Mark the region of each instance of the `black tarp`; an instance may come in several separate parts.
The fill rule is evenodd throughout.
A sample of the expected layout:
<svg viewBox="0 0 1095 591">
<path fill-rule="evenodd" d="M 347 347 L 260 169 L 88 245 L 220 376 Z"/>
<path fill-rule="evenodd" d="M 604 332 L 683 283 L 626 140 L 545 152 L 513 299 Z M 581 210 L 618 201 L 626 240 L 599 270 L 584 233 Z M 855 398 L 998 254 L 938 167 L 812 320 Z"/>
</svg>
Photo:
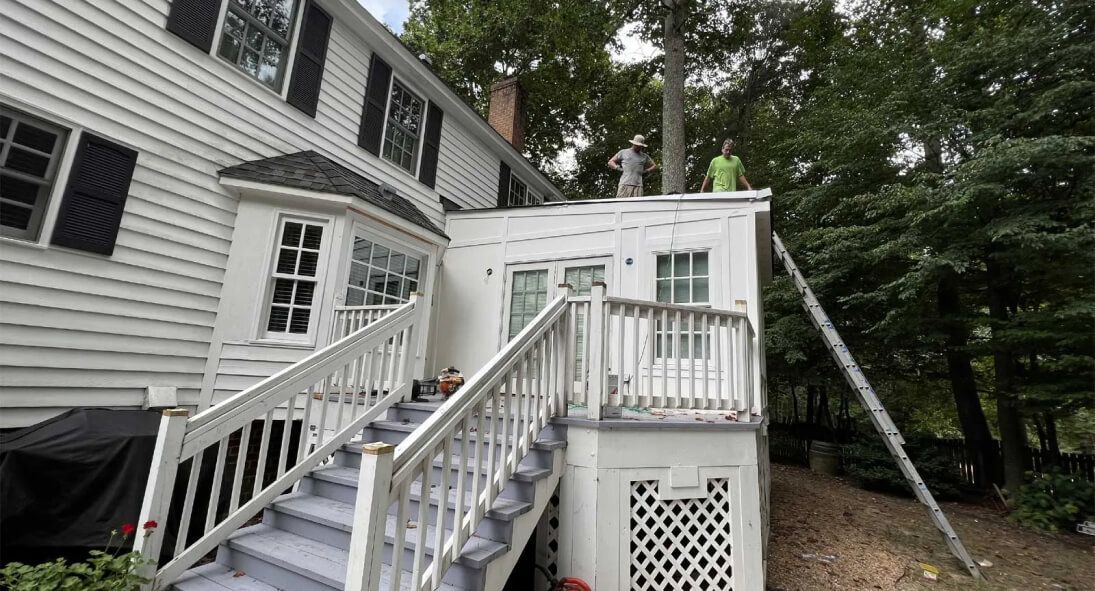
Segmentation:
<svg viewBox="0 0 1095 591">
<path fill-rule="evenodd" d="M 47 421 L 0 435 L 0 561 L 38 562 L 62 556 L 83 559 L 89 549 L 106 547 L 112 529 L 117 530 L 124 523 L 136 523 L 149 471 L 161 413 L 156 411 L 93 409 L 74 409 Z"/>
</svg>

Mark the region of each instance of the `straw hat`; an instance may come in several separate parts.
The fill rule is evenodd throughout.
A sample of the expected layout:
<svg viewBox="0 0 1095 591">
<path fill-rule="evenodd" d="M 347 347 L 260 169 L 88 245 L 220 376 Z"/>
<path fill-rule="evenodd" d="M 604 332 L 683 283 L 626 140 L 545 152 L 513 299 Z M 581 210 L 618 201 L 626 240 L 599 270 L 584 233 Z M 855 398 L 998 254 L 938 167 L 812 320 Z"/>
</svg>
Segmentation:
<svg viewBox="0 0 1095 591">
<path fill-rule="evenodd" d="M 636 145 L 644 147 L 648 147 L 645 143 L 645 138 L 642 134 L 638 134 L 629 142 L 633 145 Z"/>
</svg>

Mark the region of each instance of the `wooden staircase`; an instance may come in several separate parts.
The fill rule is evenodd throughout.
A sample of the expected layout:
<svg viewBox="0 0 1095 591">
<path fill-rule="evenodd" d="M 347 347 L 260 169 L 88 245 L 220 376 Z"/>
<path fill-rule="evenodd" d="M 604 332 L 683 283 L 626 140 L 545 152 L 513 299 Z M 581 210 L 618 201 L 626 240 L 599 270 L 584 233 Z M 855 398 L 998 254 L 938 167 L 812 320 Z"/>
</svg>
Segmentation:
<svg viewBox="0 0 1095 591">
<path fill-rule="evenodd" d="M 340 447 L 330 462 L 311 471 L 300 483 L 298 489 L 276 498 L 263 512 L 261 523 L 239 529 L 219 545 L 215 561 L 189 570 L 173 584 L 179 591 L 327 591 L 344 589 L 355 509 L 362 442 L 382 442 L 398 445 L 425 422 L 442 402 L 395 403 L 383 419 L 371 422 L 357 439 Z M 444 572 L 441 590 L 500 590 L 534 529 L 561 476 L 566 437 L 550 424 L 543 429 L 461 550 L 458 559 Z M 404 552 L 400 567 L 407 571 L 414 563 L 413 556 L 418 540 L 424 535 L 423 553 L 432 557 L 438 510 L 444 510 L 446 528 L 452 527 L 458 496 L 462 496 L 466 511 L 472 502 L 469 494 L 458 495 L 454 485 L 444 492 L 444 509 L 440 509 L 442 496 L 434 484 L 424 496 L 420 479 L 410 486 L 408 515 L 418 518 L 421 503 L 427 503 L 427 520 L 424 528 L 411 519 L 404 524 L 408 531 L 402 548 L 394 548 L 397 527 L 395 503 L 387 514 L 380 589 L 389 589 L 393 551 Z M 460 481 L 455 473 L 464 462 L 435 458 L 430 482 L 439 483 L 447 463 L 450 484 Z M 471 461 L 462 480 L 468 490 L 476 478 L 485 479 L 489 468 Z M 480 433 L 469 433 L 468 448 L 487 445 Z M 410 590 L 412 577 L 404 575 L 398 588 Z M 506 419 L 485 417 L 498 423 Z"/>
</svg>

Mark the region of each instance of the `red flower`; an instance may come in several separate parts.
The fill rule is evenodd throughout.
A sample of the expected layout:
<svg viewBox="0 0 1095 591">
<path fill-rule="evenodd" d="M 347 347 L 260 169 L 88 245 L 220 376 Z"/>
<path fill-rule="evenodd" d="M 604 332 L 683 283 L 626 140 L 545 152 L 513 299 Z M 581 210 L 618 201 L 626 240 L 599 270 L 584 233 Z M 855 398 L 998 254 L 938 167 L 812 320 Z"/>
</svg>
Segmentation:
<svg viewBox="0 0 1095 591">
<path fill-rule="evenodd" d="M 133 524 L 126 523 L 121 526 L 121 531 L 124 536 L 128 536 L 132 534 L 136 529 Z"/>
<path fill-rule="evenodd" d="M 142 526 L 144 530 L 147 530 L 152 529 L 158 527 L 158 523 L 154 520 L 152 520 L 145 522 Z"/>
</svg>

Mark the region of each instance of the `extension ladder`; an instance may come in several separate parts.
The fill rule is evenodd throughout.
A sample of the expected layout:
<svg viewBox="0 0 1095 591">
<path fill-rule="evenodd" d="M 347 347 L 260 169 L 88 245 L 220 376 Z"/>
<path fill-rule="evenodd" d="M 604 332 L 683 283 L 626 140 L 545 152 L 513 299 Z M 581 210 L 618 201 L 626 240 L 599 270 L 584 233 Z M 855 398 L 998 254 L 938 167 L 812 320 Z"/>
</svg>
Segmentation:
<svg viewBox="0 0 1095 591">
<path fill-rule="evenodd" d="M 774 231 L 772 237 L 775 254 L 792 278 L 795 288 L 802 295 L 803 305 L 810 317 L 811 322 L 820 334 L 841 371 L 863 406 L 919 501 L 928 507 L 931 520 L 941 532 L 950 551 L 966 568 L 975 579 L 983 579 L 982 574 L 938 505 L 903 448 L 905 441 L 863 373 L 789 254 L 778 235 Z"/>
</svg>

